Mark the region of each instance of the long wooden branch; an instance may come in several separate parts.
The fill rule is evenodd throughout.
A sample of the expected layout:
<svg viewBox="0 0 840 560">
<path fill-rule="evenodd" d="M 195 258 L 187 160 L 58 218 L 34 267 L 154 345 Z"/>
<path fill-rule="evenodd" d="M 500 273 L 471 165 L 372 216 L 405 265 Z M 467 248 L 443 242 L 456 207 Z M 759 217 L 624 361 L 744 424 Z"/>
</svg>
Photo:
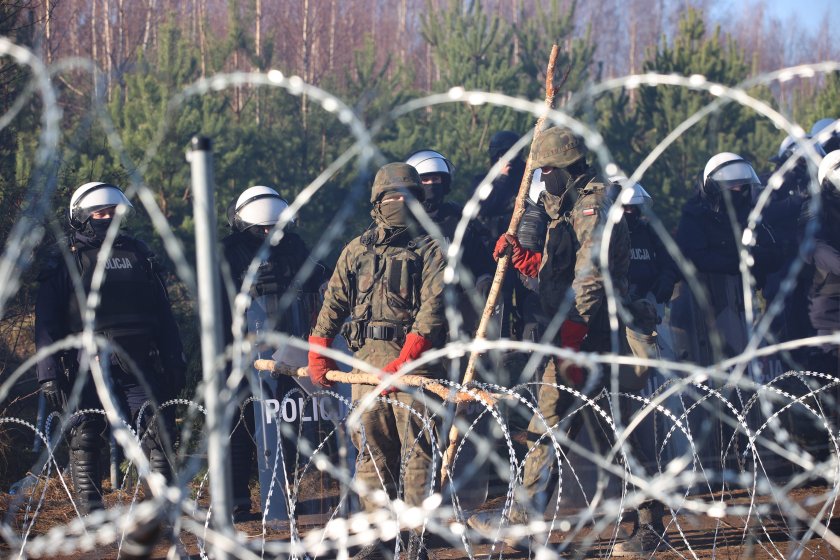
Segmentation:
<svg viewBox="0 0 840 560">
<path fill-rule="evenodd" d="M 497 397 L 491 393 L 482 390 L 472 389 L 468 392 L 463 390 L 458 391 L 425 377 L 417 375 L 404 375 L 397 378 L 397 386 L 401 385 L 421 388 L 434 394 L 445 401 L 459 403 L 478 401 L 482 402 L 487 406 L 494 406 L 497 401 Z M 256 359 L 253 366 L 260 371 L 269 371 L 273 374 L 294 377 L 308 377 L 307 367 L 298 368 L 278 363 L 273 360 Z M 337 370 L 330 370 L 326 375 L 328 380 L 341 383 L 373 385 L 379 385 L 382 381 L 374 374 L 350 373 Z"/>
<path fill-rule="evenodd" d="M 487 329 L 497 301 L 510 260 L 510 256 L 506 254 L 499 258 L 496 271 L 489 291 L 488 298 L 475 335 L 475 340 L 481 340 L 486 337 Z M 516 235 L 520 223 L 525 211 L 525 200 L 528 194 L 533 174 L 531 152 L 529 152 L 525 170 L 518 192 L 512 217 L 506 233 Z M 545 87 L 546 91 L 545 104 L 547 108 L 553 107 L 556 92 L 554 86 L 553 79 L 559 48 L 555 43 L 552 47 L 546 72 Z M 442 481 L 447 479 L 449 472 L 449 467 L 457 446 L 458 436 L 458 431 L 453 423 L 449 435 L 449 445 L 444 456 L 442 464 Z M 474 377 L 476 364 L 480 353 L 474 350 L 470 355 L 463 379 L 462 384 L 466 384 L 472 381 Z M 531 145 L 532 152 L 538 138 L 545 124 L 546 115 L 541 115 L 536 123 Z M 568 70 L 563 81 L 568 77 Z"/>
</svg>

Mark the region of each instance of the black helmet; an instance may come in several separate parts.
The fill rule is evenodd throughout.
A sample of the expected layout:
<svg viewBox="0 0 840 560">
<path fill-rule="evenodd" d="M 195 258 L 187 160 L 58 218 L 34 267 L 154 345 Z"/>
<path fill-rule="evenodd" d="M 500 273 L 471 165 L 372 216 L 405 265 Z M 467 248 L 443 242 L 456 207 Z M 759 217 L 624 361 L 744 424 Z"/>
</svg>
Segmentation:
<svg viewBox="0 0 840 560">
<path fill-rule="evenodd" d="M 491 137 L 488 150 L 490 158 L 495 162 L 497 160 L 506 152 L 520 139 L 520 135 L 512 131 L 507 130 L 503 130 L 497 132 Z"/>
</svg>

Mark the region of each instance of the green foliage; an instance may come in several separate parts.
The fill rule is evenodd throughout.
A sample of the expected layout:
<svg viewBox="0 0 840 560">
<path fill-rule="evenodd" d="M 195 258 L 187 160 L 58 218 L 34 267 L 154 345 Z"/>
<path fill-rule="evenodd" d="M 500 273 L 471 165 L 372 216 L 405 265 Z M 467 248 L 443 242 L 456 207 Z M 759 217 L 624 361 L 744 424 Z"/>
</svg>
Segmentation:
<svg viewBox="0 0 840 560">
<path fill-rule="evenodd" d="M 694 192 L 698 177 L 709 158 L 722 151 L 735 152 L 753 162 L 759 172 L 764 169 L 766 160 L 772 152 L 776 136 L 773 125 L 754 111 L 734 102 L 727 102 L 704 118 L 676 140 L 650 168 L 641 181 L 653 198 L 657 214 L 671 227 L 676 225 L 682 204 Z M 629 173 L 670 133 L 682 123 L 717 98 L 707 92 L 662 85 L 654 87 L 644 87 L 638 91 L 636 105 L 631 104 L 629 94 L 625 92 L 602 100 L 601 131 L 605 136 L 617 162 Z M 747 79 L 749 68 L 737 44 L 721 37 L 719 28 L 709 35 L 700 13 L 690 9 L 680 22 L 679 31 L 671 46 L 663 41 L 644 64 L 644 71 L 688 76 L 701 73 L 710 81 L 733 86 Z M 766 88 L 749 92 L 754 96 L 769 101 L 771 93 Z"/>
<path fill-rule="evenodd" d="M 529 76 L 524 79 L 513 57 L 513 29 L 496 15 L 488 15 L 480 2 L 473 2 L 464 7 L 461 2 L 451 0 L 447 9 L 437 12 L 428 9 L 422 23 L 422 34 L 432 49 L 432 55 L 439 69 L 440 78 L 436 83 L 435 91 L 446 91 L 453 87 L 504 93 L 512 95 L 525 93 Z M 452 191 L 464 198 L 472 186 L 472 176 L 487 169 L 486 147 L 491 135 L 499 129 L 523 130 L 535 120 L 514 111 L 501 108 L 460 103 L 440 106 L 411 116 L 418 130 L 414 145 L 404 152 L 402 158 L 416 150 L 427 147 L 438 149 L 454 162 L 458 169 Z"/>
<path fill-rule="evenodd" d="M 542 3 L 537 3 L 537 13 L 529 18 L 523 13 L 520 18 L 521 23 L 512 28 L 519 42 L 519 59 L 522 72 L 530 78 L 524 81 L 524 93 L 531 99 L 542 99 L 544 95 L 545 72 L 552 45 L 556 43 L 561 47 L 556 64 L 555 87 L 559 87 L 559 94 L 578 91 L 588 81 L 596 47 L 592 40 L 590 30 L 581 38 L 572 38 L 574 33 L 574 19 L 577 2 L 572 2 L 568 9 L 561 7 L 559 0 L 552 0 L 548 9 L 544 8 Z M 558 83 L 565 75 L 567 80 L 562 84 Z"/>
<path fill-rule="evenodd" d="M 795 114 L 800 125 L 808 132 L 813 124 L 818 120 L 825 118 L 831 118 L 835 119 L 840 118 L 840 72 L 834 72 L 829 74 L 825 78 L 825 84 L 815 97 L 802 100 Z"/>
</svg>

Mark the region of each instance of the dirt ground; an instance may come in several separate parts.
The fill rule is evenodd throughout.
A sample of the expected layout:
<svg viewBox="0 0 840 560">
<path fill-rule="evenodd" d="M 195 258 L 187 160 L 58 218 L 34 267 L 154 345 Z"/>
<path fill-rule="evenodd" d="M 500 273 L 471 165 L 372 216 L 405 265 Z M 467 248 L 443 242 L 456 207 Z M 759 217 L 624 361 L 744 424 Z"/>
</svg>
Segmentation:
<svg viewBox="0 0 840 560">
<path fill-rule="evenodd" d="M 815 536 L 802 541 L 806 528 L 791 526 L 787 513 L 772 508 L 758 521 L 754 515 L 748 525 L 741 516 L 725 515 L 719 518 L 687 514 L 678 516 L 679 528 L 668 518 L 664 521 L 669 527 L 670 550 L 657 553 L 655 557 L 663 559 L 692 558 L 749 559 L 784 558 L 827 559 L 840 558 L 840 552 L 822 538 Z M 451 546 L 461 540 L 453 535 L 432 536 L 428 543 L 431 558 L 453 560 L 474 557 L 502 557 L 515 560 L 533 557 L 531 553 L 481 541 L 468 531 L 469 553 L 466 546 Z M 612 533 L 617 529 L 613 524 L 596 537 L 586 528 L 575 534 L 553 534 L 549 544 L 558 550 L 561 558 L 610 558 Z M 32 536 L 41 535 L 74 519 L 75 514 L 60 490 L 52 484 L 32 529 Z M 831 504 L 832 489 L 824 485 L 791 490 L 785 497 L 814 516 L 825 503 Z M 54 551 L 48 558 L 73 560 L 117 558 L 117 545 L 111 545 L 63 556 Z M 258 542 L 264 532 L 258 511 L 254 509 L 251 520 L 236 524 L 236 529 L 249 540 Z M 200 559 L 198 539 L 184 530 L 180 535 L 179 554 Z M 748 492 L 694 496 L 710 502 L 723 500 L 729 505 L 750 503 Z M 275 524 L 264 529 L 267 542 L 289 540 L 288 524 Z M 311 515 L 298 518 L 301 535 L 318 530 L 324 521 Z M 166 558 L 171 543 L 159 542 L 150 558 Z M 106 502 L 108 506 L 131 498 L 116 492 L 107 492 Z M 14 496 L 0 493 L 0 511 L 7 512 Z M 619 526 L 618 531 L 621 536 L 632 531 L 633 521 L 629 516 Z M 822 516 L 831 531 L 840 527 L 837 516 Z M 486 502 L 480 509 L 501 508 L 502 498 Z M 22 510 L 14 519 L 14 531 L 20 532 L 24 515 Z M 5 556 L 13 551 L 3 546 Z M 768 504 L 766 497 L 755 502 Z M 259 496 L 254 494 L 254 504 L 259 503 Z"/>
</svg>

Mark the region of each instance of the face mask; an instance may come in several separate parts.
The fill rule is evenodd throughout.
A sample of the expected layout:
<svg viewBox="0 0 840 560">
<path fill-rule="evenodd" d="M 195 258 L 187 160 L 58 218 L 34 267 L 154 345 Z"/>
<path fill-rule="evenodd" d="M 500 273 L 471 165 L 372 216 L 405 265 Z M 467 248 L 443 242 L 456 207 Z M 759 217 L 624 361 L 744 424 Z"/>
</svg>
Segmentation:
<svg viewBox="0 0 840 560">
<path fill-rule="evenodd" d="M 424 196 L 423 201 L 423 205 L 429 214 L 434 215 L 440 207 L 444 199 L 443 185 L 439 184 L 432 184 L 430 185 L 423 185 Z"/>
<path fill-rule="evenodd" d="M 385 226 L 395 228 L 408 226 L 411 220 L 411 215 L 405 201 L 397 200 L 379 202 L 379 213 L 383 221 Z"/>
<path fill-rule="evenodd" d="M 90 218 L 88 222 L 88 226 L 91 234 L 97 239 L 102 240 L 104 239 L 111 224 L 112 220 L 111 218 L 103 219 L 98 219 Z"/>
<path fill-rule="evenodd" d="M 740 212 L 749 209 L 752 200 L 750 188 L 745 187 L 740 191 L 730 191 L 732 202 L 736 210 Z"/>
<path fill-rule="evenodd" d="M 633 230 L 638 223 L 640 219 L 640 214 L 634 208 L 629 210 L 625 210 L 624 216 L 629 228 Z"/>
<path fill-rule="evenodd" d="M 541 177 L 546 187 L 547 192 L 555 196 L 561 196 L 566 191 L 571 180 L 571 176 L 566 169 L 560 168 L 555 168 L 549 173 L 543 173 Z"/>
</svg>

